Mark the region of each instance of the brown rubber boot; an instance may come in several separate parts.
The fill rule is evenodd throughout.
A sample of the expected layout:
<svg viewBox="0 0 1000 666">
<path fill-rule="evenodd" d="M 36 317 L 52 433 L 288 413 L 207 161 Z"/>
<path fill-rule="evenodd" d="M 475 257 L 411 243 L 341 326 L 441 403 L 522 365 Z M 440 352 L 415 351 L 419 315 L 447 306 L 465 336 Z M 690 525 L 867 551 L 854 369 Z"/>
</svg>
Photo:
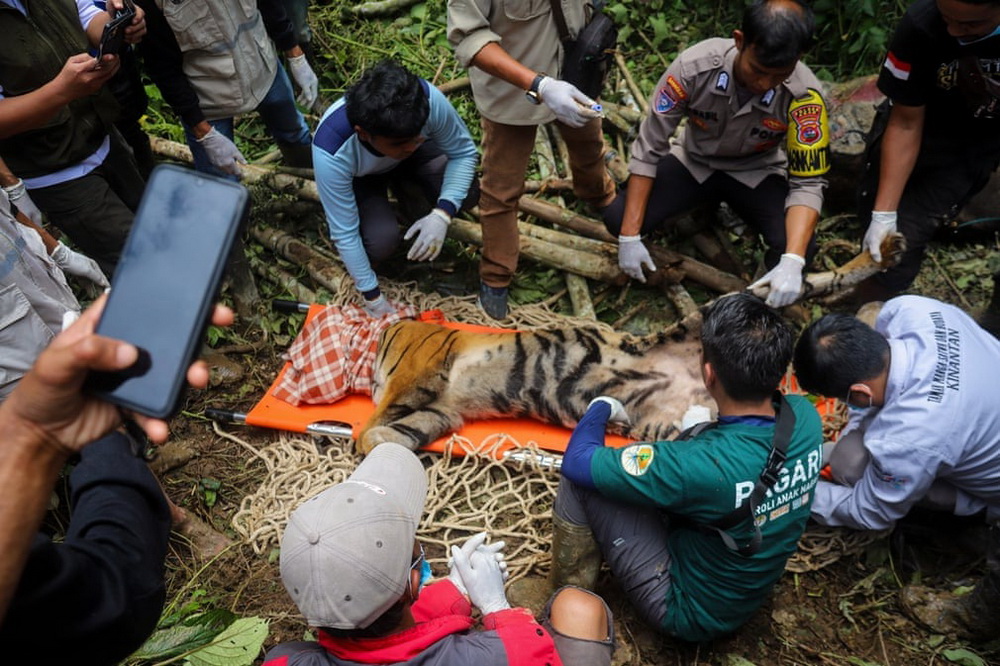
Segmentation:
<svg viewBox="0 0 1000 666">
<path fill-rule="evenodd" d="M 563 586 L 570 585 L 592 590 L 596 583 L 602 560 L 600 550 L 589 527 L 573 524 L 553 513 L 553 536 L 551 554 L 551 566 L 549 576 L 545 578 L 534 576 L 523 578 L 511 584 L 508 590 L 508 599 L 513 606 L 528 608 L 536 614 L 541 612 L 552 593 Z"/>
<path fill-rule="evenodd" d="M 904 612 L 913 619 L 936 633 L 943 633 L 974 641 L 991 641 L 1000 636 L 1000 526 L 994 525 L 990 527 L 987 557 L 987 572 L 971 592 L 938 591 L 924 586 L 908 586 L 900 592 L 900 603 Z"/>
</svg>

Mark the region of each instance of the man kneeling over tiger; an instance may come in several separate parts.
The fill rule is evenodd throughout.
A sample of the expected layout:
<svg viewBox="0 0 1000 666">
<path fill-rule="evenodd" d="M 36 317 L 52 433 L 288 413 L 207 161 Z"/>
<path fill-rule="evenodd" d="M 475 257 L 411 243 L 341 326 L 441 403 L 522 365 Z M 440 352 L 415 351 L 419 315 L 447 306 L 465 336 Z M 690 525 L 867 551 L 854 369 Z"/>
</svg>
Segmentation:
<svg viewBox="0 0 1000 666">
<path fill-rule="evenodd" d="M 804 396 L 781 397 L 776 389 L 791 360 L 794 333 L 762 300 L 747 294 L 735 294 L 718 300 L 703 311 L 701 368 L 704 384 L 718 406 L 718 421 L 694 426 L 674 441 L 639 443 L 620 449 L 603 446 L 607 422 L 628 418 L 620 402 L 605 395 L 594 399 L 572 434 L 561 469 L 562 477 L 553 509 L 554 534 L 550 583 L 559 586 L 569 583 L 592 589 L 603 557 L 641 616 L 665 634 L 689 641 L 706 641 L 739 628 L 764 601 L 783 570 L 805 526 L 821 462 L 822 426 L 816 410 Z M 530 582 L 521 587 L 532 597 Z"/>
</svg>

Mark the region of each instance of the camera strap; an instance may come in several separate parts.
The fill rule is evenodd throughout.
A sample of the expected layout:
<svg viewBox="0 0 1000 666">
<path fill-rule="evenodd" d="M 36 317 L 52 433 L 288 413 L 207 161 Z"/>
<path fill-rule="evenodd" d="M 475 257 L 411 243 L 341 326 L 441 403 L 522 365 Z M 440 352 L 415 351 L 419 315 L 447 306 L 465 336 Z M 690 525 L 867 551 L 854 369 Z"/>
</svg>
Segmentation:
<svg viewBox="0 0 1000 666">
<path fill-rule="evenodd" d="M 695 523 L 695 527 L 704 532 L 716 532 L 728 548 L 744 556 L 752 555 L 759 550 L 762 539 L 760 528 L 755 519 L 756 510 L 768 491 L 776 482 L 787 457 L 787 450 L 795 428 L 796 418 L 791 406 L 780 392 L 776 391 L 773 400 L 775 406 L 776 420 L 771 448 L 762 471 L 749 496 L 733 511 L 710 523 Z M 749 543 L 741 547 L 726 531 L 749 519 L 753 524 L 753 535 Z M 695 426 L 683 432 L 677 439 L 682 440 L 691 438 L 710 428 L 715 428 L 718 422 L 706 422 Z"/>
</svg>

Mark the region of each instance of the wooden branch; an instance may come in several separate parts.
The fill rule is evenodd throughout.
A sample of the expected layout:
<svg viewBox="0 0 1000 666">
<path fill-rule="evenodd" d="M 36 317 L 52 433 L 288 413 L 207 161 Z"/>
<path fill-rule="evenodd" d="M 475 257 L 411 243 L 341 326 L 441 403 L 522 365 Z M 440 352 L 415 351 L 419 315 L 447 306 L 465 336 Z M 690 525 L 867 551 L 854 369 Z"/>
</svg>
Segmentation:
<svg viewBox="0 0 1000 666">
<path fill-rule="evenodd" d="M 586 279 L 572 273 L 565 274 L 567 288 L 572 304 L 574 315 L 578 317 L 596 320 L 596 314 Z"/>
<path fill-rule="evenodd" d="M 680 284 L 670 284 L 663 287 L 664 293 L 674 306 L 678 313 L 678 319 L 682 320 L 689 317 L 698 311 L 698 306 L 687 290 Z"/>
<path fill-rule="evenodd" d="M 627 136 L 633 131 L 633 126 L 620 114 L 613 110 L 605 109 L 603 113 L 603 119 L 613 127 Z"/>
<path fill-rule="evenodd" d="M 540 180 L 529 180 L 525 182 L 525 192 L 536 193 L 555 191 L 572 191 L 573 185 L 571 179 L 553 178 L 547 178 Z"/>
<path fill-rule="evenodd" d="M 256 226 L 251 229 L 251 233 L 256 240 L 266 247 L 289 260 L 303 267 L 316 283 L 334 293 L 338 293 L 346 282 L 351 280 L 349 274 L 337 264 L 332 263 L 326 258 L 313 251 L 311 247 L 285 232 L 271 228 Z"/>
<path fill-rule="evenodd" d="M 437 87 L 439 91 L 446 95 L 462 90 L 471 86 L 471 82 L 469 77 L 465 76 L 441 83 Z"/>
<path fill-rule="evenodd" d="M 523 221 L 518 221 L 518 229 L 522 237 L 534 238 L 559 245 L 577 251 L 598 255 L 611 260 L 617 261 L 617 244 L 607 242 L 581 236 L 577 234 L 572 234 Z"/>
<path fill-rule="evenodd" d="M 599 255 L 569 248 L 538 238 L 521 236 L 520 241 L 520 254 L 526 258 L 592 279 L 619 285 L 625 283 L 628 278 L 620 270 L 616 261 Z M 466 220 L 455 218 L 449 227 L 448 237 L 482 246 L 482 230 L 480 225 Z"/>
<path fill-rule="evenodd" d="M 649 110 L 646 97 L 636 83 L 629 70 L 623 56 L 620 51 L 615 51 L 614 57 L 617 65 L 625 81 L 645 117 Z"/>
<path fill-rule="evenodd" d="M 723 293 L 742 290 L 748 284 L 741 279 L 679 253 L 653 245 L 646 245 L 659 270 L 647 277 L 649 284 L 656 285 L 663 281 L 677 282 L 686 277 L 714 290 Z M 555 224 L 569 228 L 582 235 L 617 245 L 617 241 L 605 228 L 603 224 L 595 220 L 576 214 L 533 197 L 522 196 L 518 205 L 520 210 Z"/>
<path fill-rule="evenodd" d="M 348 14 L 368 18 L 386 16 L 412 5 L 420 0 L 377 0 L 346 8 L 344 11 Z"/>
<path fill-rule="evenodd" d="M 240 166 L 244 184 L 260 182 L 277 191 L 282 191 L 294 194 L 301 198 L 318 202 L 320 201 L 317 187 L 313 180 L 275 172 L 273 168 L 266 168 L 250 164 Z M 193 162 L 190 150 L 187 145 L 154 136 L 150 137 L 152 150 L 158 154 L 174 160 L 189 163 Z"/>
<path fill-rule="evenodd" d="M 248 258 L 252 268 L 257 275 L 277 285 L 290 294 L 292 298 L 300 302 L 314 303 L 318 300 L 315 292 L 301 284 L 298 279 L 286 271 L 272 264 L 263 261 L 254 255 Z"/>
<path fill-rule="evenodd" d="M 641 112 L 628 106 L 601 99 L 601 103 L 605 111 L 611 111 L 619 115 L 625 121 L 631 125 L 638 125 L 645 118 Z"/>
</svg>

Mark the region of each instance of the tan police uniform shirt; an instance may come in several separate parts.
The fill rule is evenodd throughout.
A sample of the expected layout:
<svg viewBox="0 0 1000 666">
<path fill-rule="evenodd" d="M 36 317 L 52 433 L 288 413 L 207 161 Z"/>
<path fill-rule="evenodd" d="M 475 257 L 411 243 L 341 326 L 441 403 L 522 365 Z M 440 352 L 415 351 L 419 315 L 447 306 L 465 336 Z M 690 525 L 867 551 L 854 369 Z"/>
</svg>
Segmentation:
<svg viewBox="0 0 1000 666">
<path fill-rule="evenodd" d="M 534 105 L 526 98 L 524 90 L 470 65 L 473 58 L 487 43 L 496 42 L 515 59 L 528 68 L 559 78 L 563 54 L 557 26 L 553 17 L 550 0 L 448 0 L 448 39 L 454 47 L 459 64 L 468 69 L 475 101 L 481 115 L 492 121 L 512 125 L 533 125 L 552 121 L 556 116 L 546 105 Z M 582 0 L 560 0 L 570 36 L 575 36 L 584 25 L 590 3 Z"/>
<path fill-rule="evenodd" d="M 713 38 L 698 43 L 681 53 L 660 79 L 650 101 L 650 110 L 631 149 L 629 172 L 655 178 L 657 163 L 670 153 L 680 160 L 699 183 L 703 182 L 715 171 L 723 171 L 744 185 L 755 187 L 767 176 L 775 173 L 788 178 L 790 187 L 785 206 L 802 205 L 820 211 L 826 180 L 820 176 L 802 177 L 788 174 L 788 158 L 784 147 L 790 122 L 789 109 L 794 100 L 808 94 L 810 88 L 822 94 L 821 83 L 806 65 L 799 62 L 790 77 L 781 85 L 740 105 L 737 97 L 733 66 L 737 50 L 733 39 Z M 671 138 L 683 118 L 688 118 L 680 136 L 671 143 Z M 820 126 L 817 122 L 811 131 L 818 131 Z M 797 131 L 793 120 L 791 131 Z"/>
</svg>

